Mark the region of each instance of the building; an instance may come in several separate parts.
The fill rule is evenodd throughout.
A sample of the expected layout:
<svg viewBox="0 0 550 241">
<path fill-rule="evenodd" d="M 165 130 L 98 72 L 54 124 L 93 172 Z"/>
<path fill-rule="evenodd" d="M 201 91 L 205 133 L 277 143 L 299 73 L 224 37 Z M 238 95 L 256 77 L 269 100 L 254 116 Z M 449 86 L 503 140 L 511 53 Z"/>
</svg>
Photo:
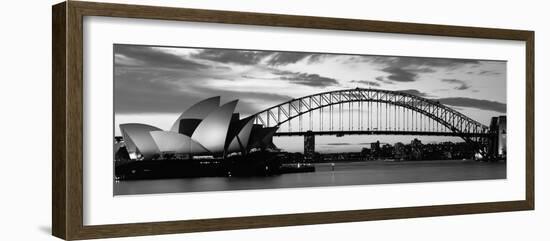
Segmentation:
<svg viewBox="0 0 550 241">
<path fill-rule="evenodd" d="M 375 141 L 377 142 L 374 142 L 370 144 L 371 154 L 373 157 L 374 158 L 379 158 L 381 150 L 380 146 L 380 142 L 379 141 Z"/>
<path fill-rule="evenodd" d="M 311 132 L 313 131 L 307 131 L 304 137 L 304 154 L 305 160 L 311 161 L 314 159 L 315 151 L 315 135 Z"/>
<path fill-rule="evenodd" d="M 416 160 L 421 160 L 423 157 L 423 145 L 421 141 L 416 138 L 412 140 L 410 145 L 411 147 L 411 159 Z"/>
<path fill-rule="evenodd" d="M 507 125 L 506 116 L 499 116 L 497 117 L 492 117 L 489 129 L 490 133 L 497 134 L 489 140 L 488 153 L 493 158 L 506 158 L 506 151 L 507 147 L 506 142 L 506 129 Z"/>
<path fill-rule="evenodd" d="M 186 110 L 176 119 L 170 130 L 165 131 L 153 126 L 137 123 L 120 124 L 120 128 L 126 149 L 131 160 L 141 160 L 170 159 L 174 157 L 181 157 L 190 158 L 194 156 L 210 156 L 219 157 L 226 156 L 232 153 L 246 154 L 250 151 L 258 148 L 263 149 L 273 147 L 272 138 L 278 128 L 264 128 L 260 125 L 253 124 L 255 115 L 240 119 L 239 113 L 234 113 L 238 100 L 232 101 L 220 106 L 220 96 L 207 99 L 197 103 Z"/>
<path fill-rule="evenodd" d="M 405 160 L 407 157 L 406 149 L 404 144 L 400 142 L 398 142 L 394 144 L 394 158 L 398 160 Z"/>
</svg>

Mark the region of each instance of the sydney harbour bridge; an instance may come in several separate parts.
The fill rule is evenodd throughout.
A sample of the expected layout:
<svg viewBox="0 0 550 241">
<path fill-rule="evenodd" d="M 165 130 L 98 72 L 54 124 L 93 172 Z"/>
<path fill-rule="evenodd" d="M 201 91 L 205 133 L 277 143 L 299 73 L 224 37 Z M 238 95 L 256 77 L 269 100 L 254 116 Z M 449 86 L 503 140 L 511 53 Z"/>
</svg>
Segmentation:
<svg viewBox="0 0 550 241">
<path fill-rule="evenodd" d="M 337 136 L 352 135 L 403 135 L 426 136 L 453 136 L 462 138 L 465 142 L 470 144 L 475 151 L 485 157 L 494 155 L 489 147 L 497 140 L 498 132 L 439 102 L 405 92 L 375 89 L 357 88 L 325 92 L 294 99 L 266 109 L 256 114 L 254 123 L 266 127 L 278 127 L 278 131 L 273 136 L 304 136 L 305 140 L 320 135 L 333 135 Z"/>
</svg>

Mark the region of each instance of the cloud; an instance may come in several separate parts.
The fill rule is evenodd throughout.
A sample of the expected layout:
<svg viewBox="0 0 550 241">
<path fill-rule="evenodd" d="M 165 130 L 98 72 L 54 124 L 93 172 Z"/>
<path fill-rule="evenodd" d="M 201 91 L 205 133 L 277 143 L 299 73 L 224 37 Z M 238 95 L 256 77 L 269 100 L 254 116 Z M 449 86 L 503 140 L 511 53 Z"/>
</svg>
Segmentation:
<svg viewBox="0 0 550 241">
<path fill-rule="evenodd" d="M 287 81 L 292 84 L 297 84 L 309 86 L 314 87 L 320 87 L 335 86 L 340 84 L 336 79 L 321 76 L 317 74 L 312 74 L 275 69 L 271 68 L 270 70 L 272 75 L 274 75 L 274 77 L 257 76 L 245 74 L 241 75 L 241 78 L 250 79 L 254 79 L 259 80 L 257 79 L 270 80 L 282 80 Z"/>
<path fill-rule="evenodd" d="M 417 96 L 421 97 L 425 97 L 429 96 L 428 94 L 415 89 L 409 89 L 405 90 L 399 90 L 397 91 L 401 92 Z"/>
<path fill-rule="evenodd" d="M 449 83 L 455 85 L 459 85 L 455 87 L 454 88 L 454 89 L 459 90 L 465 90 L 470 88 L 471 86 L 465 81 L 457 79 L 441 79 L 442 83 L 443 82 Z"/>
<path fill-rule="evenodd" d="M 321 87 L 334 86 L 340 83 L 335 79 L 321 76 L 317 74 L 310 74 L 298 72 L 285 71 L 279 70 L 274 70 L 272 73 L 280 77 L 277 79 L 289 81 L 291 83 L 309 86 L 314 87 Z"/>
<path fill-rule="evenodd" d="M 271 66 L 275 66 L 293 64 L 303 60 L 307 60 L 311 63 L 318 62 L 323 58 L 324 54 L 318 54 L 298 52 L 285 52 L 263 51 L 240 50 L 226 49 L 205 49 L 200 52 L 193 55 L 194 59 L 195 58 L 228 64 L 251 65 L 255 65 L 263 63 Z"/>
<path fill-rule="evenodd" d="M 394 84 L 392 81 L 388 80 L 383 76 L 379 76 L 374 79 L 376 80 L 386 84 Z"/>
<path fill-rule="evenodd" d="M 145 70 L 120 67 L 116 67 L 115 71 L 114 96 L 114 105 L 115 113 L 141 113 L 145 112 L 152 113 L 164 113 L 180 111 L 182 103 L 188 103 L 194 100 L 195 96 L 181 92 L 176 80 L 180 77 L 178 74 L 172 72 L 157 70 Z"/>
<path fill-rule="evenodd" d="M 483 110 L 487 110 L 494 111 L 502 113 L 506 113 L 506 104 L 501 102 L 486 100 L 478 99 L 463 97 L 452 97 L 448 98 L 441 98 L 436 100 L 443 104 L 448 105 L 462 107 L 466 107 L 475 108 Z"/>
<path fill-rule="evenodd" d="M 387 76 L 386 75 L 386 80 L 391 80 L 399 82 L 410 82 L 415 81 L 420 73 L 431 73 L 435 72 L 435 70 L 430 68 L 424 67 L 406 67 L 408 68 L 389 66 L 391 67 L 386 67 L 380 70 L 382 71 L 391 74 Z"/>
<path fill-rule="evenodd" d="M 423 57 L 402 57 L 380 56 L 352 56 L 346 60 L 349 63 L 368 63 L 381 66 L 380 70 L 387 73 L 387 76 L 383 76 L 385 81 L 408 82 L 412 82 L 417 80 L 420 74 L 435 73 L 439 67 L 439 69 L 454 69 L 466 65 L 478 65 L 481 63 L 477 60 L 463 59 L 427 58 Z M 382 81 L 384 80 L 380 79 L 378 80 Z"/>
<path fill-rule="evenodd" d="M 382 71 L 383 71 L 390 74 L 386 78 L 393 81 L 404 82 L 411 82 L 416 80 L 417 74 L 410 71 L 408 71 L 402 68 L 396 67 L 387 67 L 382 69 Z"/>
<path fill-rule="evenodd" d="M 342 142 L 344 143 L 329 143 L 323 144 L 321 145 L 336 146 L 343 146 L 352 145 L 356 145 L 351 143 L 346 143 Z"/>
<path fill-rule="evenodd" d="M 259 88 L 243 86 L 248 83 L 255 83 L 246 78 L 265 79 L 278 82 L 288 88 L 296 88 L 300 85 L 318 88 L 336 87 L 340 85 L 337 79 L 319 75 L 314 72 L 298 72 L 276 69 L 280 66 L 296 63 L 311 63 L 332 55 L 305 53 L 212 49 L 190 51 L 182 55 L 177 55 L 162 49 L 145 46 L 121 45 L 116 44 L 114 48 L 115 74 L 115 113 L 178 113 L 202 99 L 220 95 L 223 100 L 239 99 L 238 111 L 244 114 L 252 114 L 277 104 L 285 102 L 299 96 L 288 96 L 286 90 L 266 90 Z M 414 83 L 426 73 L 441 72 L 439 68 L 454 68 L 466 65 L 476 66 L 477 60 L 430 59 L 409 57 L 369 57 L 374 71 L 379 70 L 386 72 L 372 80 L 356 79 L 349 82 L 353 83 L 377 87 L 385 84 Z M 403 92 L 439 101 L 454 108 L 474 108 L 505 113 L 507 104 L 494 101 L 460 97 L 439 98 L 449 93 L 438 93 L 434 97 L 435 92 L 422 92 L 428 83 L 423 82 L 412 89 L 400 90 Z M 466 81 L 444 77 L 432 83 L 434 88 L 443 86 L 447 89 L 453 88 L 460 90 L 476 91 Z M 493 74 L 477 69 L 471 71 L 475 74 Z M 244 67 L 225 65 L 219 63 L 248 65 Z M 346 58 L 339 55 L 337 63 Z M 358 60 L 362 56 L 348 56 Z M 311 88 L 306 88 L 304 92 L 311 91 Z M 485 98 L 491 99 L 490 93 Z"/>
<path fill-rule="evenodd" d="M 482 110 L 487 110 L 494 111 L 502 113 L 506 113 L 506 104 L 500 102 L 487 100 L 479 99 L 464 97 L 449 97 L 447 98 L 429 98 L 429 99 L 440 102 L 441 104 L 448 105 L 456 107 L 465 107 L 474 108 Z M 406 90 L 399 90 L 399 92 L 402 92 L 417 96 L 424 97 L 430 97 L 430 95 L 424 92 L 414 89 L 410 89 Z"/>
<path fill-rule="evenodd" d="M 308 59 L 310 63 L 311 62 L 319 62 L 323 55 L 321 54 L 302 53 L 300 52 L 276 52 L 271 55 L 269 60 L 267 62 L 268 65 L 274 65 L 272 66 L 282 65 L 293 64 L 303 60 Z"/>
<path fill-rule="evenodd" d="M 469 64 L 476 65 L 480 63 L 478 60 L 468 59 L 462 59 L 440 58 L 412 57 L 400 57 L 378 56 L 371 56 L 370 58 L 372 62 L 376 63 L 385 64 L 389 66 L 400 67 L 406 68 L 407 67 L 418 66 L 431 67 L 454 68 Z"/>
<path fill-rule="evenodd" d="M 374 81 L 364 80 L 351 80 L 350 83 L 356 83 L 363 84 L 369 86 L 374 86 L 378 87 L 381 86 L 380 83 Z"/>
<path fill-rule="evenodd" d="M 243 50 L 223 49 L 204 49 L 204 50 L 191 56 L 195 58 L 213 61 L 221 63 L 229 64 L 252 65 L 258 64 L 262 59 L 272 54 L 272 52 L 264 51 L 247 51 Z"/>
<path fill-rule="evenodd" d="M 308 63 L 316 63 L 320 62 L 326 58 L 332 56 L 336 56 L 338 55 L 322 54 L 311 54 L 308 59 Z"/>
<path fill-rule="evenodd" d="M 479 75 L 500 75 L 501 73 L 493 71 L 483 70 L 485 71 L 481 71 L 480 70 Z"/>
<path fill-rule="evenodd" d="M 179 113 L 183 111 L 193 104 L 206 98 L 214 96 L 220 96 L 226 100 L 239 99 L 239 103 L 237 107 L 238 111 L 244 114 L 252 114 L 270 106 L 290 100 L 292 97 L 283 94 L 271 93 L 263 93 L 259 91 L 244 91 L 213 87 L 205 85 L 207 76 L 191 76 L 186 72 L 162 69 L 140 69 L 124 67 L 116 67 L 115 72 L 115 94 L 114 98 L 115 106 L 115 113 L 132 113 L 136 114 L 145 113 Z"/>
<path fill-rule="evenodd" d="M 477 67 L 481 62 L 477 60 L 471 59 L 462 59 L 440 58 L 418 57 L 394 56 L 365 56 L 355 55 L 349 57 L 345 62 L 352 63 L 367 63 L 376 64 L 380 65 L 384 67 L 393 67 L 409 69 L 416 69 L 421 68 L 428 69 L 439 68 L 452 69 L 463 66 L 468 65 L 472 67 Z"/>
<path fill-rule="evenodd" d="M 209 66 L 192 61 L 173 54 L 167 53 L 149 46 L 126 45 L 118 44 L 114 44 L 115 66 L 140 67 L 172 68 L 187 69 L 204 69 L 209 68 Z"/>
</svg>

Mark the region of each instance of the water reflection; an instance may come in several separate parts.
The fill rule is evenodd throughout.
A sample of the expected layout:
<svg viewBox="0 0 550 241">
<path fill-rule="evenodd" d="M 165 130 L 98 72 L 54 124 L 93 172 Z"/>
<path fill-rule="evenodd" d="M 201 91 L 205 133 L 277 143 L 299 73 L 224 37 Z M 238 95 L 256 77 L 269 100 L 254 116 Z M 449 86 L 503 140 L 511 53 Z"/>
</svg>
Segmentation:
<svg viewBox="0 0 550 241">
<path fill-rule="evenodd" d="M 316 172 L 302 173 L 292 173 L 274 176 L 262 177 L 212 177 L 151 180 L 125 181 L 114 182 L 114 195 L 143 194 L 193 192 L 262 189 L 304 187 L 379 184 L 426 182 L 473 180 L 502 179 L 506 178 L 506 163 L 489 163 L 469 161 L 435 161 L 413 162 L 399 162 L 393 163 L 378 161 L 376 162 L 363 162 L 337 163 L 333 167 L 331 163 L 315 164 Z"/>
</svg>

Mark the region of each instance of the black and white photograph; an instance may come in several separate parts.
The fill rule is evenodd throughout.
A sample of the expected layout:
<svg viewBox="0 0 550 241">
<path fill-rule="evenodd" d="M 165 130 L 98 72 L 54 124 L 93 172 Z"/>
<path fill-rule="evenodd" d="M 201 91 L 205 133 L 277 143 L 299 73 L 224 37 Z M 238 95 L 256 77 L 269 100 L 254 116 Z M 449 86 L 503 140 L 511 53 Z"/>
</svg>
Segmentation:
<svg viewBox="0 0 550 241">
<path fill-rule="evenodd" d="M 506 179 L 507 167 L 506 163 L 507 61 L 495 59 L 464 59 L 411 56 L 396 56 L 245 49 L 228 49 L 193 46 L 161 46 L 113 44 L 114 121 L 113 132 L 114 195 L 203 192 L 290 188 L 306 188 L 363 185 L 471 181 Z"/>
<path fill-rule="evenodd" d="M 2 195 L 0 240 L 55 241 L 59 240 L 136 241 L 273 241 L 302 239 L 319 241 L 410 240 L 434 241 L 517 240 L 549 240 L 550 234 L 550 174 L 550 162 L 546 158 L 550 96 L 550 68 L 550 15 L 545 1 L 484 1 L 464 0 L 459 2 L 387 0 L 383 1 L 348 1 L 280 0 L 276 1 L 70 0 L 44 1 L 6 1 L 2 15 L 2 116 Z"/>
</svg>

